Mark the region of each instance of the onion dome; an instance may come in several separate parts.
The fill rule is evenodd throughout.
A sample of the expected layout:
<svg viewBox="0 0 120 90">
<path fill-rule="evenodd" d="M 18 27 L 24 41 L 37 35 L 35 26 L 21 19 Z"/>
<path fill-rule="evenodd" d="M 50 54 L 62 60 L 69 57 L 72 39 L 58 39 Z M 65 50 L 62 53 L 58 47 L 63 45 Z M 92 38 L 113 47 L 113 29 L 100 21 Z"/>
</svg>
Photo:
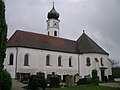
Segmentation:
<svg viewBox="0 0 120 90">
<path fill-rule="evenodd" d="M 51 11 L 47 13 L 49 14 L 48 15 L 47 18 L 50 19 L 58 19 L 59 18 L 59 14 L 55 9 L 53 4 L 53 7 Z"/>
</svg>

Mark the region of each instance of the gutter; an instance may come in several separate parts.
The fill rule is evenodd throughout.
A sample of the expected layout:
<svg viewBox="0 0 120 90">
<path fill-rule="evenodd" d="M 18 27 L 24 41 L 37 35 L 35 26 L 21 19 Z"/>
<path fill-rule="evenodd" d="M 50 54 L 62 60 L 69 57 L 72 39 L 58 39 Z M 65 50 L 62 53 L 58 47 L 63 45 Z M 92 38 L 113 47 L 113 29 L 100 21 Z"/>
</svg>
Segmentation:
<svg viewBox="0 0 120 90">
<path fill-rule="evenodd" d="M 17 67 L 18 55 L 18 47 L 16 47 L 16 58 L 15 69 L 15 79 L 17 78 L 17 74 L 16 76 L 17 71 Z"/>
<path fill-rule="evenodd" d="M 79 59 L 80 54 L 78 54 L 78 73 L 80 76 L 80 57 Z"/>
</svg>

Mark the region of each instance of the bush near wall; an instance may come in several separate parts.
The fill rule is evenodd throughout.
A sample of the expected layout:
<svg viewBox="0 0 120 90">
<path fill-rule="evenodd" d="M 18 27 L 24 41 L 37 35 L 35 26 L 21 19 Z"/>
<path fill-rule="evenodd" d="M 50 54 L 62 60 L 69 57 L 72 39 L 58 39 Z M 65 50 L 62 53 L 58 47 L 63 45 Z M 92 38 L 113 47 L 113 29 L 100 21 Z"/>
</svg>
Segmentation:
<svg viewBox="0 0 120 90">
<path fill-rule="evenodd" d="M 31 75 L 29 78 L 29 84 L 28 85 L 30 89 L 35 90 L 39 88 L 42 88 L 44 90 L 47 86 L 47 81 L 42 73 L 40 75 L 40 73 L 36 75 Z"/>
<path fill-rule="evenodd" d="M 92 84 L 93 82 L 93 81 L 91 77 L 87 77 L 85 78 L 79 79 L 79 82 L 78 80 L 77 85 L 81 85 L 88 84 Z"/>
<path fill-rule="evenodd" d="M 2 74 L 1 80 L 2 78 L 2 84 L 1 82 L 2 86 L 1 84 L 1 90 L 11 90 L 12 84 L 12 80 L 11 76 L 7 71 L 6 69 L 3 69 L 1 74 Z"/>
<path fill-rule="evenodd" d="M 87 84 L 87 82 L 86 78 L 81 78 L 83 79 L 79 79 L 78 83 L 77 81 L 77 86 Z"/>
<path fill-rule="evenodd" d="M 90 77 L 86 77 L 86 80 L 87 84 L 92 84 L 93 82 L 92 78 Z"/>
<path fill-rule="evenodd" d="M 51 88 L 56 87 L 54 88 L 60 87 L 60 83 L 59 85 L 60 82 L 59 77 L 55 76 L 54 76 L 50 78 L 50 87 L 53 87 Z"/>
<path fill-rule="evenodd" d="M 38 84 L 36 75 L 31 75 L 29 78 L 29 83 L 28 84 L 29 88 L 34 90 L 38 88 L 38 85 L 36 84 Z"/>
<path fill-rule="evenodd" d="M 116 67 L 112 68 L 112 73 L 114 78 L 120 78 L 120 67 Z"/>
<path fill-rule="evenodd" d="M 56 72 L 52 72 L 50 79 L 50 87 L 53 87 L 51 88 L 56 87 L 54 88 L 59 87 L 60 87 L 60 76 L 56 74 L 54 73 Z"/>
<path fill-rule="evenodd" d="M 92 71 L 92 77 L 93 83 L 94 85 L 98 85 L 99 82 L 97 74 L 97 70 L 95 69 L 93 70 Z"/>
</svg>

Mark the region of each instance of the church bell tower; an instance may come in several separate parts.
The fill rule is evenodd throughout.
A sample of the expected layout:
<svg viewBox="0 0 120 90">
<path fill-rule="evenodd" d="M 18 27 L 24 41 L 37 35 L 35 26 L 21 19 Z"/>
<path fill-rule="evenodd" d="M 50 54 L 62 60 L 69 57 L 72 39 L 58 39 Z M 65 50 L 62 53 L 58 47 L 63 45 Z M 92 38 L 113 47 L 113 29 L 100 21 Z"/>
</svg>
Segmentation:
<svg viewBox="0 0 120 90">
<path fill-rule="evenodd" d="M 54 1 L 53 3 L 53 7 L 50 12 L 48 12 L 47 18 L 49 19 L 45 22 L 47 22 L 47 27 L 48 35 L 51 36 L 59 37 L 59 24 L 60 20 L 58 19 L 59 17 L 59 13 L 55 10 L 54 5 Z"/>
</svg>

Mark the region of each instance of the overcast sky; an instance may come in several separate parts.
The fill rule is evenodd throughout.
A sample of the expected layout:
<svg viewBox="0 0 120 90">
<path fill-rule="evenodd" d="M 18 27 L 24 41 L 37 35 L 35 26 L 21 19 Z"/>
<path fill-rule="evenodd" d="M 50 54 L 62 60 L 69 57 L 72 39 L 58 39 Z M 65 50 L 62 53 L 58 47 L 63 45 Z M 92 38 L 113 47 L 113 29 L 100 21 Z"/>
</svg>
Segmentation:
<svg viewBox="0 0 120 90">
<path fill-rule="evenodd" d="M 55 2 L 55 9 L 59 12 L 60 16 L 60 37 L 75 40 L 77 40 L 83 32 L 83 28 L 84 29 L 86 34 L 88 35 L 99 45 L 110 54 L 110 58 L 112 58 L 120 61 L 120 14 L 120 0 L 54 0 Z M 43 34 L 47 34 L 46 25 L 47 16 L 48 12 L 52 9 L 52 4 L 53 0 L 5 0 L 6 8 L 6 20 L 8 27 L 8 38 L 18 29 L 26 31 L 34 32 Z"/>
</svg>

